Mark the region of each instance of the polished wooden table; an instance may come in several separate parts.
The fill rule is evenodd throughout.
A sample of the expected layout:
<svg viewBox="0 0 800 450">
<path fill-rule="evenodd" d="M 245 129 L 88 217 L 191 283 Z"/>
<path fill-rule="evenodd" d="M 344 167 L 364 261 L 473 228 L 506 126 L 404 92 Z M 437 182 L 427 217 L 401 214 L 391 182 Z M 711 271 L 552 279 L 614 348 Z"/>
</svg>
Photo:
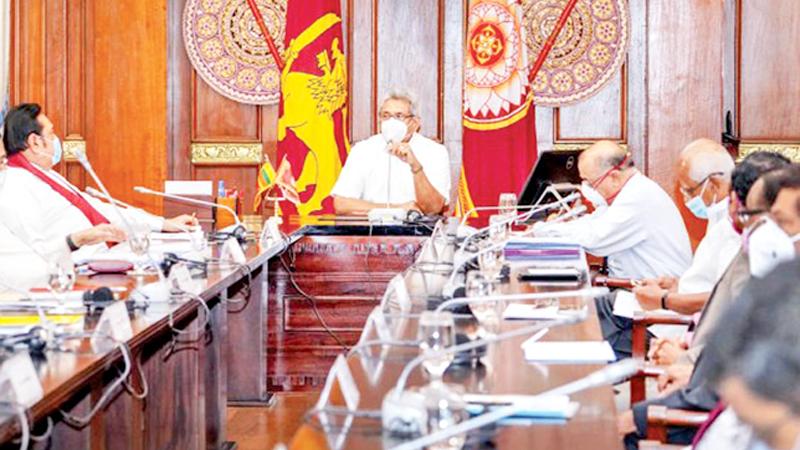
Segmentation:
<svg viewBox="0 0 800 450">
<path fill-rule="evenodd" d="M 612 387 L 606 386 L 588 390 L 572 395 L 571 399 L 581 404 L 575 416 L 564 423 L 539 423 L 498 427 L 469 434 L 467 448 L 540 449 L 622 449 L 622 443 L 616 432 L 616 412 Z M 595 364 L 535 364 L 526 362 L 520 346 L 528 336 L 509 340 L 490 346 L 483 365 L 473 368 L 462 366 L 451 366 L 445 376 L 445 382 L 462 386 L 466 392 L 496 394 L 537 394 L 581 378 L 603 367 Z M 391 448 L 401 442 L 382 432 L 380 421 L 373 418 L 356 417 L 350 426 L 346 428 L 341 415 L 337 420 L 327 419 L 328 425 L 324 428 L 316 416 L 307 417 L 289 447 L 294 449 L 346 448 L 363 449 Z M 392 388 L 406 363 L 418 354 L 414 349 L 386 348 L 382 353 L 374 351 L 370 357 L 357 352 L 347 359 L 360 393 L 359 410 L 380 411 L 384 396 Z M 593 301 L 587 303 L 589 317 L 581 323 L 551 329 L 542 340 L 564 341 L 569 340 L 601 341 L 602 337 Z M 514 271 L 509 282 L 501 288 L 504 293 L 530 292 L 533 288 L 529 285 L 517 282 Z M 416 319 L 407 319 L 399 336 L 412 340 L 416 334 L 417 323 Z M 409 381 L 409 387 L 425 385 L 427 380 L 421 368 L 414 371 Z M 503 321 L 500 332 L 527 325 L 531 322 Z M 577 308 L 580 302 L 575 299 L 562 299 L 561 308 Z"/>
</svg>

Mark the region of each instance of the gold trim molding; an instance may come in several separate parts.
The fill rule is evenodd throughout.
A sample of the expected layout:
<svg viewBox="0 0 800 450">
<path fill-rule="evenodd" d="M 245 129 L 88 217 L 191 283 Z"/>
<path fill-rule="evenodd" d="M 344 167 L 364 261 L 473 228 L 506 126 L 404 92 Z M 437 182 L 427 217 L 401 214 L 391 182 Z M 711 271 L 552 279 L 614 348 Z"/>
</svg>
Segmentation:
<svg viewBox="0 0 800 450">
<path fill-rule="evenodd" d="M 68 162 L 77 161 L 77 156 L 78 152 L 86 153 L 86 140 L 65 140 L 63 143 L 63 153 L 64 151 L 63 159 Z"/>
<path fill-rule="evenodd" d="M 219 164 L 224 165 L 261 164 L 263 160 L 263 146 L 259 143 L 192 143 L 190 148 L 191 160 L 192 164 Z"/>
<path fill-rule="evenodd" d="M 565 143 L 555 143 L 553 146 L 553 151 L 582 151 L 587 149 L 596 142 L 567 142 Z M 628 149 L 628 144 L 624 143 L 617 143 L 620 147 L 627 151 Z"/>
<path fill-rule="evenodd" d="M 742 143 L 739 147 L 739 161 L 750 154 L 759 151 L 775 152 L 785 156 L 796 163 L 800 163 L 800 143 Z"/>
</svg>

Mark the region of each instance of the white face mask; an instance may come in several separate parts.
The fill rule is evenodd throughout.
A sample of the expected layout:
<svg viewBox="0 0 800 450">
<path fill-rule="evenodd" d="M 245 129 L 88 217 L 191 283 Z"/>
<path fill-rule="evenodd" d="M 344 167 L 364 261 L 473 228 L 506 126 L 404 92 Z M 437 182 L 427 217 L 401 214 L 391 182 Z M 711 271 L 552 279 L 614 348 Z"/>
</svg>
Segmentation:
<svg viewBox="0 0 800 450">
<path fill-rule="evenodd" d="M 719 222 L 724 219 L 728 216 L 729 202 L 726 196 L 726 198 L 707 207 L 707 212 L 708 220 L 710 225 Z"/>
<path fill-rule="evenodd" d="M 800 241 L 800 234 L 790 237 L 770 218 L 766 218 L 763 222 L 747 235 L 745 243 L 745 248 L 748 255 L 751 275 L 758 278 L 762 278 L 783 262 L 790 261 L 796 257 L 795 242 Z"/>
<path fill-rule="evenodd" d="M 603 196 L 597 190 L 590 186 L 588 182 L 583 182 L 580 189 L 582 196 L 591 203 L 597 209 L 608 206 L 607 202 Z"/>
<path fill-rule="evenodd" d="M 387 144 L 396 143 L 400 143 L 406 135 L 408 131 L 407 125 L 401 120 L 394 118 L 389 118 L 381 122 L 381 133 Z"/>
</svg>

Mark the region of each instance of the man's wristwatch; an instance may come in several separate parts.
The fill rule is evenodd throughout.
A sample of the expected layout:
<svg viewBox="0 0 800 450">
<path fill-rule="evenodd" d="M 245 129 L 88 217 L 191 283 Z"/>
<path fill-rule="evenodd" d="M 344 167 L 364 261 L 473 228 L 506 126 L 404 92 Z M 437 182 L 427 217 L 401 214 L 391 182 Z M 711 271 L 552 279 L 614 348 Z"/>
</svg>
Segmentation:
<svg viewBox="0 0 800 450">
<path fill-rule="evenodd" d="M 669 290 L 664 290 L 660 300 L 661 305 L 661 309 L 665 310 L 669 309 L 666 304 L 669 294 Z"/>
<path fill-rule="evenodd" d="M 415 174 L 419 173 L 424 168 L 420 165 L 418 165 L 416 169 L 412 167 L 412 173 Z"/>
<path fill-rule="evenodd" d="M 73 252 L 79 249 L 80 247 L 73 241 L 72 236 L 68 234 L 66 237 L 66 242 L 71 252 Z"/>
</svg>

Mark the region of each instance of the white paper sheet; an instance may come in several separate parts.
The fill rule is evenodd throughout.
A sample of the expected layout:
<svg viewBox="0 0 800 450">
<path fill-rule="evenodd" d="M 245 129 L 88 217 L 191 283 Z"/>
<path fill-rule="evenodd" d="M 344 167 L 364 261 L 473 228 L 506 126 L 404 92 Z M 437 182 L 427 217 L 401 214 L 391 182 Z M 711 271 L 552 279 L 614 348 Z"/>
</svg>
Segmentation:
<svg viewBox="0 0 800 450">
<path fill-rule="evenodd" d="M 522 347 L 525 355 L 525 359 L 529 361 L 557 363 L 598 363 L 611 362 L 616 360 L 613 350 L 607 341 L 550 341 L 546 342 L 523 343 Z"/>
<path fill-rule="evenodd" d="M 550 320 L 560 318 L 558 306 L 540 307 L 535 307 L 534 305 L 517 303 L 513 303 L 508 305 L 503 314 L 503 320 Z"/>
</svg>

